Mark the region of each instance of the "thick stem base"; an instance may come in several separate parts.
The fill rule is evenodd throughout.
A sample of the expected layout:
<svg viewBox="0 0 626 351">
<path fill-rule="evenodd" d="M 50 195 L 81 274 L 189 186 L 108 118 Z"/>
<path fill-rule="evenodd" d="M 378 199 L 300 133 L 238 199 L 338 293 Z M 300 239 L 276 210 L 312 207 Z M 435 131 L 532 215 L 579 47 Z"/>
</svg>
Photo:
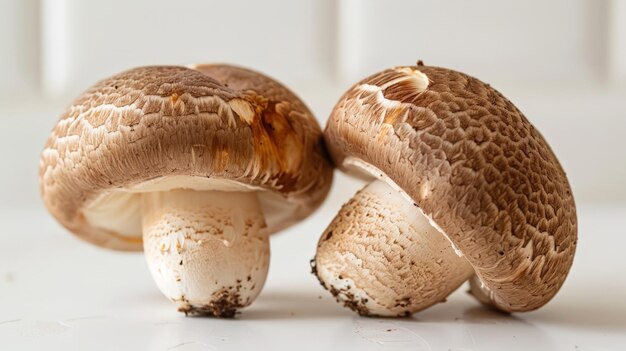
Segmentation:
<svg viewBox="0 0 626 351">
<path fill-rule="evenodd" d="M 168 298 L 177 303 L 180 311 L 186 314 L 207 314 L 219 317 L 232 317 L 241 308 L 250 304 L 259 293 L 265 281 L 269 265 L 269 243 L 266 225 L 256 194 L 252 192 L 235 192 L 172 190 L 165 192 L 144 193 L 142 200 L 144 252 L 152 275 L 159 288 Z"/>
<path fill-rule="evenodd" d="M 449 241 L 429 223 L 428 219 L 399 193 L 382 181 L 374 181 L 359 192 L 343 207 L 320 239 L 314 264 L 314 270 L 323 286 L 331 292 L 340 302 L 362 315 L 375 316 L 406 316 L 442 301 L 472 275 L 473 269 L 465 259 L 457 255 Z"/>
</svg>

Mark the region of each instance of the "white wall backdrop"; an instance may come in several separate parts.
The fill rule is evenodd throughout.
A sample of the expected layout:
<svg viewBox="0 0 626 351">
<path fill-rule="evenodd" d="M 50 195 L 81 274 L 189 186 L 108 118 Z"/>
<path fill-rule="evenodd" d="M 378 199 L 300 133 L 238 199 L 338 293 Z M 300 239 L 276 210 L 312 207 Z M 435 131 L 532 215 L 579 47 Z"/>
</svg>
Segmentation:
<svg viewBox="0 0 626 351">
<path fill-rule="evenodd" d="M 0 0 L 0 146 L 5 152 L 0 181 L 1 201 L 20 204 L 38 203 L 36 176 L 38 156 L 47 134 L 64 105 L 82 90 L 103 77 L 137 65 L 225 61 L 252 67 L 272 75 L 292 87 L 312 108 L 322 123 L 342 91 L 355 81 L 386 66 L 410 64 L 421 58 L 428 64 L 444 66 L 464 71 L 492 84 L 512 100 L 546 136 L 568 172 L 578 201 L 626 201 L 626 140 L 626 0 L 429 1 L 335 0 L 197 1 L 112 0 L 104 1 L 65 0 Z"/>
</svg>

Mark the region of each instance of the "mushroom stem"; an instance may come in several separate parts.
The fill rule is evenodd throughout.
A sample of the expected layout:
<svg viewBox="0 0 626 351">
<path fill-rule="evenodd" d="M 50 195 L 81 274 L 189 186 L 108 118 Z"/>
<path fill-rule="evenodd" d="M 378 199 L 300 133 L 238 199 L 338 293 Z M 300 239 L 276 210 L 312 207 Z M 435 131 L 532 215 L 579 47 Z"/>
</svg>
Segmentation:
<svg viewBox="0 0 626 351">
<path fill-rule="evenodd" d="M 195 314 L 205 314 L 221 317 L 233 317 L 239 308 L 249 305 L 259 293 L 265 281 L 269 265 L 269 246 L 268 233 L 261 207 L 255 192 L 192 191 L 179 189 L 170 191 L 143 193 L 142 198 L 143 230 L 144 250 L 150 271 L 160 290 L 171 300 L 177 303 L 180 312 Z"/>
<path fill-rule="evenodd" d="M 331 292 L 340 302 L 362 315 L 375 316 L 406 316 L 442 301 L 473 274 L 472 266 L 462 257 L 457 256 L 450 242 L 434 227 L 420 210 L 385 182 L 377 180 L 366 186 L 344 205 L 320 239 L 314 264 L 314 271 L 323 286 Z"/>
</svg>

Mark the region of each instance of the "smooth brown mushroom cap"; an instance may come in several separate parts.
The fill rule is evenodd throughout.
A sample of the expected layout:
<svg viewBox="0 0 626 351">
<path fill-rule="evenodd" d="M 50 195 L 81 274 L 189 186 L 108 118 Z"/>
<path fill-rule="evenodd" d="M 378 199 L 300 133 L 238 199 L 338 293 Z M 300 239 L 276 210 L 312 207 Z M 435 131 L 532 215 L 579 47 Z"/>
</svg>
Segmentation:
<svg viewBox="0 0 626 351">
<path fill-rule="evenodd" d="M 233 181 L 276 194 L 278 201 L 291 204 L 292 215 L 269 228 L 271 233 L 291 225 L 309 214 L 321 204 L 329 189 L 332 179 L 332 167 L 326 156 L 320 128 L 311 113 L 297 97 L 279 83 L 257 72 L 233 66 L 213 65 L 221 73 L 211 78 L 206 71 L 174 66 L 157 66 L 132 69 L 99 82 L 82 94 L 61 116 L 47 142 L 40 161 L 40 190 L 46 206 L 63 225 L 82 238 L 98 245 L 121 250 L 141 250 L 141 232 L 130 236 L 90 225 L 83 212 L 84 207 L 103 194 L 167 176 L 184 176 L 221 179 Z"/>
<path fill-rule="evenodd" d="M 539 308 L 551 299 L 563 284 L 572 263 L 577 241 L 577 224 L 575 204 L 567 178 L 556 157 L 542 136 L 513 104 L 489 85 L 462 73 L 438 67 L 415 66 L 393 68 L 373 75 L 354 85 L 339 101 L 332 112 L 325 131 L 326 143 L 332 157 L 340 167 L 349 168 L 348 159 L 358 159 L 379 169 L 401 187 L 425 213 L 436 223 L 468 260 L 481 280 L 492 293 L 491 302 L 504 311 L 525 311 Z"/>
</svg>

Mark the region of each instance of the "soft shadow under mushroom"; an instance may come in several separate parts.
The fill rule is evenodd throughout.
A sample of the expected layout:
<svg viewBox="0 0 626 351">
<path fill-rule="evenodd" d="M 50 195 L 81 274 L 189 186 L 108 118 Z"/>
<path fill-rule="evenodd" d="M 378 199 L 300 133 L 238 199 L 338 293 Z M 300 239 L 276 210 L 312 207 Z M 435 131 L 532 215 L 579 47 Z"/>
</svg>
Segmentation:
<svg viewBox="0 0 626 351">
<path fill-rule="evenodd" d="M 236 318 L 244 320 L 263 320 L 286 319 L 297 319 L 301 320 L 306 319 L 343 318 L 354 316 L 349 311 L 338 307 L 334 300 L 321 292 L 317 293 L 313 292 L 295 291 L 265 291 L 258 298 L 253 306 L 244 310 Z"/>
<path fill-rule="evenodd" d="M 530 321 L 538 323 L 565 326 L 584 330 L 619 331 L 626 334 L 626 304 L 620 303 L 626 294 L 626 287 L 608 287 L 598 288 L 596 284 L 590 284 L 594 288 L 582 289 L 570 289 L 567 294 L 544 309 L 530 313 L 524 317 Z"/>
</svg>

